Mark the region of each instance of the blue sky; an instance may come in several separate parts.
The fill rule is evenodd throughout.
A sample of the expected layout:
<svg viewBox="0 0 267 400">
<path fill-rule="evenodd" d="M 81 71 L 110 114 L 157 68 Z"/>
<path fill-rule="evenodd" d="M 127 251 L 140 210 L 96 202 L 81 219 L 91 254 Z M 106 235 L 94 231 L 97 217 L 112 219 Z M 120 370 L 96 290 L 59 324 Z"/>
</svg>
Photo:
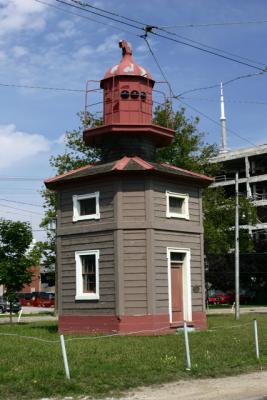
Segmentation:
<svg viewBox="0 0 267 400">
<path fill-rule="evenodd" d="M 68 7 L 53 0 L 42 0 L 48 4 L 106 23 L 102 24 L 64 12 L 32 0 L 0 0 L 0 84 L 10 84 L 77 89 L 84 90 L 86 80 L 100 80 L 108 67 L 117 63 L 121 56 L 117 41 L 124 38 L 132 43 L 134 56 L 137 62 L 149 69 L 155 80 L 162 80 L 160 73 L 140 34 L 137 30 Z M 37 238 L 41 238 L 43 234 L 37 230 L 42 211 L 39 191 L 42 183 L 40 179 L 54 174 L 48 163 L 50 155 L 64 151 L 63 136 L 66 131 L 76 128 L 79 123 L 76 113 L 84 108 L 84 93 L 29 89 L 0 86 L 0 217 L 28 220 L 32 223 Z M 267 20 L 267 5 L 265 0 L 189 0 L 185 1 L 177 0 L 124 1 L 103 0 L 90 2 L 94 5 L 156 26 L 219 23 L 241 21 Z M 152 48 L 172 86 L 173 92 L 178 94 L 191 89 L 213 85 L 245 74 L 256 73 L 256 69 L 229 61 L 156 36 L 149 36 Z M 266 143 L 267 117 L 266 74 L 259 76 L 240 80 L 225 86 L 225 102 L 227 126 L 244 138 L 256 144 Z M 202 43 L 251 59 L 260 68 L 267 64 L 266 47 L 267 23 L 199 27 L 169 28 L 172 32 Z M 219 122 L 220 113 L 219 88 L 194 92 L 184 96 L 184 101 Z M 200 130 L 206 132 L 206 141 L 220 143 L 220 127 L 200 115 Z M 248 147 L 248 143 L 228 132 L 229 148 Z M 8 177 L 22 177 L 41 178 L 35 181 L 17 181 L 2 179 Z M 199 115 L 194 110 L 187 108 L 188 117 Z M 173 107 L 179 109 L 180 103 L 175 101 Z M 35 205 L 20 204 L 15 201 Z"/>
</svg>

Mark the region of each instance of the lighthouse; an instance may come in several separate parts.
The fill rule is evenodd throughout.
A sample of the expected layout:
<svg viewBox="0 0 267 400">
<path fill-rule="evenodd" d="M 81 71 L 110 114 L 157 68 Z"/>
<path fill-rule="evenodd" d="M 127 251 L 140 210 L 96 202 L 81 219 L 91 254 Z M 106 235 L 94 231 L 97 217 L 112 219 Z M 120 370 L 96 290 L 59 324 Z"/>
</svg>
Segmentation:
<svg viewBox="0 0 267 400">
<path fill-rule="evenodd" d="M 135 62 L 130 44 L 124 40 L 118 42 L 122 53 L 121 61 L 107 70 L 99 84 L 103 92 L 103 125 L 83 130 L 84 144 L 101 149 L 102 157 L 101 161 L 46 180 L 46 186 L 57 193 L 57 262 L 59 330 L 63 332 L 106 332 L 131 333 L 143 331 L 147 333 L 170 332 L 187 322 L 192 326 L 203 328 L 206 326 L 201 191 L 213 181 L 209 177 L 173 166 L 155 161 L 157 149 L 171 144 L 174 134 L 174 130 L 153 124 L 153 93 L 156 83 L 149 71 Z"/>
</svg>

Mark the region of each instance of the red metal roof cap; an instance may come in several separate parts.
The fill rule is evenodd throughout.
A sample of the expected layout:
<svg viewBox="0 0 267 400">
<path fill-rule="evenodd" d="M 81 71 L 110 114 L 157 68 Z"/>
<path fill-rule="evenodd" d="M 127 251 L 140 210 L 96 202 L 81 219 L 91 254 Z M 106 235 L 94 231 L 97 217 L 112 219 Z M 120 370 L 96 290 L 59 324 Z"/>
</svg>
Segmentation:
<svg viewBox="0 0 267 400">
<path fill-rule="evenodd" d="M 138 65 L 135 61 L 132 56 L 132 48 L 130 43 L 125 40 L 121 40 L 119 43 L 119 47 L 122 48 L 122 58 L 119 64 L 117 64 L 107 70 L 104 76 L 104 80 L 114 76 L 139 76 L 153 80 L 151 74 L 144 68 Z"/>
</svg>

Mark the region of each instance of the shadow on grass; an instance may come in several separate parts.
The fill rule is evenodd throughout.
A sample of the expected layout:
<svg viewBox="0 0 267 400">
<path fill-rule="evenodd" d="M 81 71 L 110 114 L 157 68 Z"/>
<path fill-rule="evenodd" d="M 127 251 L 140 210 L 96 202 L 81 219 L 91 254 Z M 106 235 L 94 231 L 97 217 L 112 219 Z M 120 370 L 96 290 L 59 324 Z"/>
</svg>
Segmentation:
<svg viewBox="0 0 267 400">
<path fill-rule="evenodd" d="M 35 324 L 37 325 L 31 326 L 31 329 L 45 330 L 46 331 L 49 333 L 58 333 L 58 328 L 57 324 L 52 325 L 54 324 L 49 325 L 51 324 L 44 325 L 40 324 Z"/>
</svg>

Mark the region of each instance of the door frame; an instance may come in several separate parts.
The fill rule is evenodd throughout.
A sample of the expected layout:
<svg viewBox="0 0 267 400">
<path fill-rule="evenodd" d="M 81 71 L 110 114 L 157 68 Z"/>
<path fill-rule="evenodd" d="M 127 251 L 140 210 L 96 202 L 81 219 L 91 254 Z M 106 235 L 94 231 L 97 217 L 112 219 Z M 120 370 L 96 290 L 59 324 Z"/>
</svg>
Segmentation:
<svg viewBox="0 0 267 400">
<path fill-rule="evenodd" d="M 170 323 L 172 323 L 172 297 L 171 274 L 171 253 L 184 253 L 185 256 L 182 267 L 183 271 L 182 270 L 183 284 L 183 317 L 185 321 L 192 322 L 192 303 L 191 280 L 191 252 L 189 248 L 185 248 L 167 247 L 168 274 L 168 291 L 169 311 L 169 315 Z"/>
</svg>

